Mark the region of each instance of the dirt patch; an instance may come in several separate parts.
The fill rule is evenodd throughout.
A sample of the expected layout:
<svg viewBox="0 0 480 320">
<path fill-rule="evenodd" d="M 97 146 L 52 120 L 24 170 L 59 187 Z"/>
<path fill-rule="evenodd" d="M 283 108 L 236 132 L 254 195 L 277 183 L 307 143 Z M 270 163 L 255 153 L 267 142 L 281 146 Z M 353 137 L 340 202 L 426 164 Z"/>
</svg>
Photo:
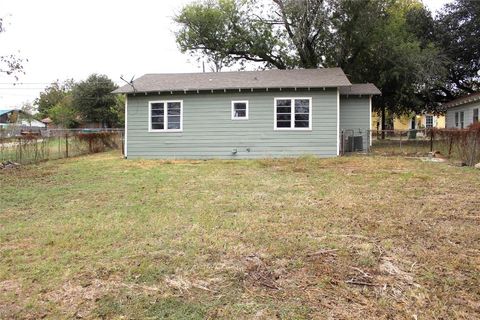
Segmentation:
<svg viewBox="0 0 480 320">
<path fill-rule="evenodd" d="M 82 318 L 90 314 L 95 307 L 95 303 L 114 288 L 106 282 L 98 279 L 81 285 L 81 284 L 70 282 L 66 283 L 57 290 L 47 293 L 44 300 L 58 304 L 61 308 L 68 316 L 73 317 Z"/>
<path fill-rule="evenodd" d="M 1 297 L 6 296 L 13 296 L 16 298 L 22 294 L 22 288 L 21 283 L 15 280 L 6 280 L 0 282 L 0 319 L 5 319 L 14 317 L 21 312 L 22 306 L 17 303 L 12 302 L 8 303 L 8 300 Z"/>
</svg>

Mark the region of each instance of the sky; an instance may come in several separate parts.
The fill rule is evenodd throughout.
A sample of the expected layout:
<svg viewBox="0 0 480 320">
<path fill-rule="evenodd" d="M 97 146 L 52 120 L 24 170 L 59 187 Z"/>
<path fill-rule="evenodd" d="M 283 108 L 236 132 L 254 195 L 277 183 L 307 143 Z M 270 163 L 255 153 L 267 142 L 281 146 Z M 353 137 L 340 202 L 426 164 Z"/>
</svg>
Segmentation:
<svg viewBox="0 0 480 320">
<path fill-rule="evenodd" d="M 29 60 L 24 63 L 25 75 L 20 75 L 17 82 L 12 76 L 0 74 L 0 109 L 20 107 L 27 102 L 33 102 L 40 92 L 53 81 L 73 78 L 77 81 L 83 80 L 93 73 L 105 74 L 121 86 L 120 75 L 127 79 L 151 73 L 202 72 L 202 65 L 196 59 L 180 52 L 175 41 L 173 17 L 189 0 L 138 0 L 134 1 L 116 0 L 0 0 L 0 15 L 4 20 L 5 32 L 0 33 L 0 56 L 12 54 Z M 431 11 L 435 11 L 451 0 L 423 0 Z"/>
</svg>

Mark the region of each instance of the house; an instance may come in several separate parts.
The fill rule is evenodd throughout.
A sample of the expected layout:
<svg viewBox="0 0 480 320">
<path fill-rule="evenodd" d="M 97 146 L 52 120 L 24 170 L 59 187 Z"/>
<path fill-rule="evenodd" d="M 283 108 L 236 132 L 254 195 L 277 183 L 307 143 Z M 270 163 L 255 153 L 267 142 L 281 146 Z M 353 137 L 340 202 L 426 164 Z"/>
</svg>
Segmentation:
<svg viewBox="0 0 480 320">
<path fill-rule="evenodd" d="M 447 123 L 446 127 L 450 129 L 451 128 L 457 128 L 462 129 L 467 127 L 470 125 L 479 121 L 480 97 L 480 92 L 479 92 L 450 101 L 443 105 L 447 110 L 446 123 Z"/>
<path fill-rule="evenodd" d="M 412 130 L 414 129 L 445 128 L 445 116 L 441 115 L 437 115 L 428 113 L 421 113 L 423 114 L 412 115 L 398 116 L 393 119 L 394 130 Z"/>
<path fill-rule="evenodd" d="M 365 137 L 361 144 L 366 144 L 371 121 L 371 98 L 381 92 L 372 84 L 352 84 L 340 68 L 306 69 L 177 74 L 147 74 L 113 92 L 126 95 L 125 138 L 125 156 L 130 159 L 143 158 L 166 159 L 170 158 L 197 159 L 220 158 L 224 159 L 243 158 L 292 157 L 308 154 L 320 157 L 332 157 L 340 154 L 342 130 L 365 133 Z"/>
<path fill-rule="evenodd" d="M 444 115 L 439 115 L 428 113 L 423 113 L 419 114 L 413 115 L 394 116 L 392 122 L 393 126 L 393 130 L 407 131 L 415 129 L 436 128 L 441 129 L 445 128 L 445 124 L 446 118 Z M 381 118 L 375 111 L 372 115 L 372 127 L 375 130 L 380 130 Z"/>
<path fill-rule="evenodd" d="M 42 129 L 46 127 L 45 124 L 37 120 L 33 119 L 32 115 L 27 113 L 22 110 L 16 109 L 4 109 L 0 111 L 0 128 L 5 128 L 13 126 L 30 129 Z"/>
</svg>

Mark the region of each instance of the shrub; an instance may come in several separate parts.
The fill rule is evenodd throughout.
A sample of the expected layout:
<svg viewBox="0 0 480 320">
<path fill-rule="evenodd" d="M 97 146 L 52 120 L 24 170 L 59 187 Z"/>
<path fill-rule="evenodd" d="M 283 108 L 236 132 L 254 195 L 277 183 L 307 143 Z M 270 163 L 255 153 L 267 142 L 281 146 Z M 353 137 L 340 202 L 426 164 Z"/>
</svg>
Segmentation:
<svg viewBox="0 0 480 320">
<path fill-rule="evenodd" d="M 104 151 L 107 149 L 111 149 L 118 148 L 118 144 L 115 138 L 119 135 L 114 132 L 91 132 L 85 133 L 81 132 L 83 133 L 78 133 L 76 137 L 77 137 L 79 141 L 88 143 L 89 153 L 96 153 Z"/>
</svg>

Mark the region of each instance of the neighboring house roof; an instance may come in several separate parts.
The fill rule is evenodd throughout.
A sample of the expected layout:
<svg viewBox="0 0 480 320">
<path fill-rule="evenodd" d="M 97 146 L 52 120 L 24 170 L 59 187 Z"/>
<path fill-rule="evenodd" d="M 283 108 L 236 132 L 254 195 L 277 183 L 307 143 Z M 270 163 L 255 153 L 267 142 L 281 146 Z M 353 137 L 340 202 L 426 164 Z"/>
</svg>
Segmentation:
<svg viewBox="0 0 480 320">
<path fill-rule="evenodd" d="M 184 91 L 209 90 L 217 90 L 279 88 L 318 88 L 350 86 L 351 84 L 341 68 L 323 68 L 319 69 L 306 69 L 251 71 L 223 72 L 197 73 L 157 74 L 147 74 L 133 81 L 134 90 L 131 85 L 125 85 L 113 92 L 116 93 L 155 92 Z"/>
<path fill-rule="evenodd" d="M 381 95 L 381 92 L 374 84 L 370 83 L 367 83 L 363 84 L 353 84 L 349 87 L 340 87 L 340 94 L 343 95 Z"/>
<path fill-rule="evenodd" d="M 46 126 L 46 124 L 41 122 L 42 121 L 34 120 L 36 119 L 28 120 L 23 119 L 17 124 L 24 127 L 28 127 L 45 128 Z"/>
<path fill-rule="evenodd" d="M 472 94 L 455 99 L 447 103 L 443 104 L 444 109 L 445 108 L 449 108 L 465 104 L 477 101 L 480 101 L 480 92 L 478 92 Z"/>
<path fill-rule="evenodd" d="M 20 111 L 16 109 L 0 109 L 0 116 L 5 114 L 8 113 L 12 112 L 13 111 Z"/>
</svg>

